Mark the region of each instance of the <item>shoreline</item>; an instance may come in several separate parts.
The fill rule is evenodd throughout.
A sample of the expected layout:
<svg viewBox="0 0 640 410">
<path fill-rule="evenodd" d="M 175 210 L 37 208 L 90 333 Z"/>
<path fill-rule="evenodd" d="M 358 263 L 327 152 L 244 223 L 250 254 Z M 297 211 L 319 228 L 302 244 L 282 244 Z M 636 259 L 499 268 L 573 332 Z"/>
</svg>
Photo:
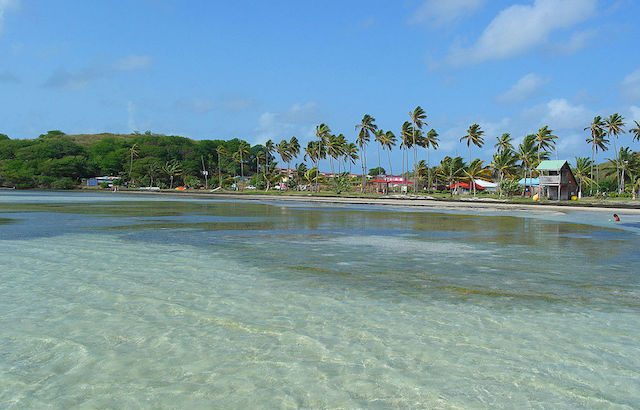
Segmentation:
<svg viewBox="0 0 640 410">
<path fill-rule="evenodd" d="M 133 194 L 216 199 L 227 199 L 253 201 L 286 201 L 297 202 L 352 205 L 396 206 L 407 207 L 420 207 L 438 209 L 480 209 L 487 210 L 554 211 L 577 211 L 610 212 L 640 214 L 640 202 L 637 206 L 613 205 L 592 205 L 552 204 L 542 203 L 532 204 L 479 200 L 454 200 L 423 198 L 370 198 L 348 197 L 328 197 L 308 195 L 277 195 L 194 192 L 138 191 L 122 190 L 111 193 L 132 195 Z M 109 191 L 95 191 L 107 193 Z"/>
</svg>

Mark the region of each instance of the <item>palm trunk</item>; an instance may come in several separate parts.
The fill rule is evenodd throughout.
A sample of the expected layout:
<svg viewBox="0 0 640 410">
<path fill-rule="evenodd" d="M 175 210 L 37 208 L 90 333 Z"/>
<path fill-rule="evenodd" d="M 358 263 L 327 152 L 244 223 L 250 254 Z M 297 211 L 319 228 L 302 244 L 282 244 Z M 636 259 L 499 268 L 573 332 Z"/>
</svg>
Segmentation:
<svg viewBox="0 0 640 410">
<path fill-rule="evenodd" d="M 391 158 L 390 153 L 391 155 L 391 149 L 389 149 L 388 152 L 388 158 L 390 170 L 389 171 L 390 175 L 393 175 L 392 166 Z"/>
</svg>

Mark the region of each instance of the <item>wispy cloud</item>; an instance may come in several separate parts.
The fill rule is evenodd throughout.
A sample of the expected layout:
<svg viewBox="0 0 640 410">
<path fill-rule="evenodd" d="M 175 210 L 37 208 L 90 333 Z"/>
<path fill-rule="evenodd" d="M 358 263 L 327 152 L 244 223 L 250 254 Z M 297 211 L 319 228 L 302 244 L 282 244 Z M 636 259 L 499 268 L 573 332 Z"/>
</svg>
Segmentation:
<svg viewBox="0 0 640 410">
<path fill-rule="evenodd" d="M 90 67 L 77 71 L 69 71 L 65 69 L 58 69 L 51 74 L 48 79 L 44 82 L 43 86 L 47 88 L 63 88 L 76 89 L 85 87 L 91 82 L 107 75 L 105 70 L 95 67 Z"/>
<path fill-rule="evenodd" d="M 59 88 L 76 89 L 85 87 L 94 81 L 112 76 L 120 72 L 128 72 L 143 69 L 149 66 L 152 60 L 149 56 L 133 55 L 122 58 L 111 64 L 97 65 L 93 65 L 79 70 L 73 71 L 62 68 L 56 69 L 42 85 L 47 88 Z"/>
<path fill-rule="evenodd" d="M 584 30 L 575 32 L 565 41 L 555 43 L 551 46 L 551 50 L 556 52 L 560 54 L 572 54 L 588 46 L 593 39 L 597 36 L 597 30 Z"/>
<path fill-rule="evenodd" d="M 19 77 L 18 77 L 14 74 L 8 71 L 2 71 L 4 72 L 0 72 L 0 83 L 9 84 L 19 84 L 21 81 Z"/>
<path fill-rule="evenodd" d="M 248 98 L 234 97 L 228 97 L 226 98 L 213 99 L 209 98 L 189 98 L 176 101 L 176 107 L 198 114 L 205 114 L 214 111 L 239 112 L 248 109 L 254 105 L 254 101 Z"/>
<path fill-rule="evenodd" d="M 509 58 L 523 53 L 546 43 L 552 33 L 560 29 L 570 28 L 594 15 L 597 8 L 597 0 L 535 0 L 531 5 L 512 5 L 500 11 L 484 30 L 476 42 L 469 47 L 457 47 L 452 49 L 447 60 L 455 65 L 481 62 Z"/>
<path fill-rule="evenodd" d="M 153 59 L 149 56 L 143 55 L 130 55 L 119 60 L 114 63 L 114 69 L 121 71 L 129 71 L 142 69 L 146 68 L 151 65 Z"/>
<path fill-rule="evenodd" d="M 462 17 L 470 15 L 482 7 L 485 1 L 483 0 L 425 0 L 421 5 L 410 17 L 408 21 L 411 24 L 429 23 L 438 27 L 454 22 Z"/>
<path fill-rule="evenodd" d="M 517 102 L 522 101 L 536 93 L 543 85 L 547 83 L 547 80 L 534 73 L 529 73 L 520 78 L 516 83 L 512 85 L 510 89 L 497 97 L 498 101 L 507 103 L 510 102 Z"/>
<path fill-rule="evenodd" d="M 12 10 L 18 7 L 19 1 L 17 0 L 0 0 L 0 35 L 2 32 L 4 22 L 4 18 L 7 12 Z"/>
<path fill-rule="evenodd" d="M 622 87 L 624 95 L 630 99 L 635 101 L 640 99 L 640 67 L 625 77 L 622 82 Z"/>
<path fill-rule="evenodd" d="M 316 123 L 318 123 L 320 117 L 318 107 L 315 102 L 307 102 L 300 104 L 295 104 L 286 111 L 277 113 L 275 112 L 265 112 L 260 115 L 256 132 L 257 139 L 255 143 L 262 143 L 269 139 L 275 139 L 288 138 L 292 136 L 296 136 L 302 140 L 312 138 Z"/>
</svg>

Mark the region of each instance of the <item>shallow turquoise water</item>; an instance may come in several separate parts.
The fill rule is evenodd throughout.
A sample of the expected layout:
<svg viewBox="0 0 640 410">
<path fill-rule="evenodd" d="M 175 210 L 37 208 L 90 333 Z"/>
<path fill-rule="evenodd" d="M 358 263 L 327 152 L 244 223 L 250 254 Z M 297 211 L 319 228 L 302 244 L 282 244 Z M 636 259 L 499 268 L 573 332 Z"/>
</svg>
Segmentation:
<svg viewBox="0 0 640 410">
<path fill-rule="evenodd" d="M 639 218 L 622 213 L 623 225 L 613 225 L 603 213 L 547 213 L 483 211 L 478 215 L 412 209 L 175 199 L 141 196 L 0 192 L 0 408 L 600 408 L 640 408 L 640 319 Z"/>
</svg>

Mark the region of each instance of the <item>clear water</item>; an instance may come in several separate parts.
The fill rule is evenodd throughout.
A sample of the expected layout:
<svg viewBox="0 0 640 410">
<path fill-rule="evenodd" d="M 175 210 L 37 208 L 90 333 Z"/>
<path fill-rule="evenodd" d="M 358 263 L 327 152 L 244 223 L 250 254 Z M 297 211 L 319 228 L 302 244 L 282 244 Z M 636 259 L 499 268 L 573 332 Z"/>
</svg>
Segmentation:
<svg viewBox="0 0 640 410">
<path fill-rule="evenodd" d="M 604 213 L 545 213 L 484 211 L 477 215 L 396 208 L 223 201 L 145 196 L 2 192 L 0 204 L 0 408 L 551 408 L 640 408 L 640 217 L 622 214 L 623 224 L 612 224 Z"/>
</svg>

